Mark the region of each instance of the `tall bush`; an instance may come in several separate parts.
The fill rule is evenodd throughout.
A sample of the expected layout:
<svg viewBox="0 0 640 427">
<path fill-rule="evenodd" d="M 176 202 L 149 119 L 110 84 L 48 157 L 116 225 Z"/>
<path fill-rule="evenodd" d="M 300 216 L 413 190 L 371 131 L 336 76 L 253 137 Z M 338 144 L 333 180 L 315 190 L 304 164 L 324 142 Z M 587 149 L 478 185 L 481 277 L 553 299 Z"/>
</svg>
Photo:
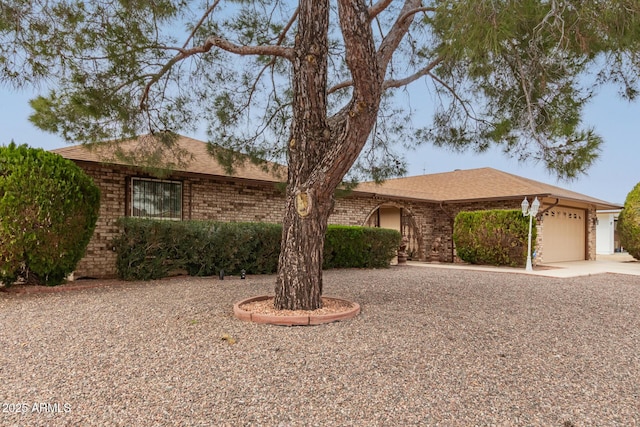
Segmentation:
<svg viewBox="0 0 640 427">
<path fill-rule="evenodd" d="M 142 280 L 162 278 L 181 271 L 193 276 L 206 276 L 217 275 L 222 269 L 227 274 L 236 274 L 243 270 L 249 274 L 264 274 L 276 272 L 280 246 L 281 226 L 276 224 L 252 223 L 226 223 L 210 221 L 163 221 L 128 217 L 119 219 L 124 232 L 113 241 L 117 254 L 116 264 L 119 277 L 125 280 Z"/>
<path fill-rule="evenodd" d="M 617 226 L 621 245 L 631 255 L 636 259 L 640 260 L 640 181 L 628 194 L 622 211 L 619 216 Z"/>
<path fill-rule="evenodd" d="M 474 264 L 482 264 L 516 266 L 525 266 L 527 254 L 529 218 L 523 216 L 520 210 L 487 210 L 485 211 L 461 212 L 455 217 L 453 237 L 457 254 L 462 260 Z M 534 249 L 536 232 L 534 219 L 532 231 L 532 250 Z"/>
<path fill-rule="evenodd" d="M 276 224 L 256 223 L 230 223 L 193 221 L 188 226 L 192 233 L 189 244 L 185 248 L 183 257 L 187 260 L 187 269 L 190 275 L 207 276 L 218 274 L 220 270 L 230 273 L 238 273 L 242 270 L 249 274 L 268 274 L 276 271 L 280 246 L 281 226 Z"/>
<path fill-rule="evenodd" d="M 323 269 L 356 267 L 361 268 L 376 268 L 387 267 L 390 261 L 397 253 L 401 237 L 398 231 L 388 229 L 367 227 L 332 225 L 327 228 L 323 258 Z"/>
<path fill-rule="evenodd" d="M 58 285 L 72 272 L 84 254 L 95 227 L 98 216 L 100 197 L 99 189 L 93 182 L 78 166 L 56 154 L 42 150 L 12 143 L 6 147 L 0 147 L 0 247 L 2 251 L 0 258 L 0 279 L 6 284 L 11 284 L 21 277 L 34 284 Z"/>
<path fill-rule="evenodd" d="M 120 224 L 124 227 L 124 232 L 112 241 L 117 253 L 116 266 L 119 277 L 125 280 L 148 279 L 156 279 L 167 277 L 170 271 L 178 269 L 185 269 L 187 260 L 182 258 L 182 246 L 185 239 L 189 239 L 190 234 L 185 222 L 162 221 L 142 219 L 123 218 Z"/>
</svg>

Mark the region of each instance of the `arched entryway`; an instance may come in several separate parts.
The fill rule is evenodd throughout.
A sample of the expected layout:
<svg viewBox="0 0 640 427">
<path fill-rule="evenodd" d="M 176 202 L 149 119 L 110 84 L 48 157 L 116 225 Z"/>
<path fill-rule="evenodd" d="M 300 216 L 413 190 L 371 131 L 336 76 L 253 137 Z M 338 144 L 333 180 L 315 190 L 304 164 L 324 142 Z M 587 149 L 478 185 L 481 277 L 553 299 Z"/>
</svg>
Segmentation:
<svg viewBox="0 0 640 427">
<path fill-rule="evenodd" d="M 399 205 L 387 203 L 378 206 L 372 210 L 364 222 L 364 226 L 392 229 L 399 231 L 402 236 L 408 238 L 407 252 L 408 258 L 413 260 L 424 259 L 423 240 L 422 236 L 418 229 L 414 216 L 410 210 Z"/>
</svg>

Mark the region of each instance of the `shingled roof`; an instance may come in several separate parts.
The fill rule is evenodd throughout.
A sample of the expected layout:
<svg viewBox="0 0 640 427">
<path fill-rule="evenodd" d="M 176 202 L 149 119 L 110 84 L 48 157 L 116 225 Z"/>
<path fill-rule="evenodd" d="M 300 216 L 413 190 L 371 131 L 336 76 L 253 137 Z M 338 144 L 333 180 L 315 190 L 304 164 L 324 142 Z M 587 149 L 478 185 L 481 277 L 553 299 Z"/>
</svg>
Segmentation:
<svg viewBox="0 0 640 427">
<path fill-rule="evenodd" d="M 521 199 L 534 196 L 556 198 L 595 205 L 597 209 L 617 209 L 621 206 L 568 190 L 487 167 L 483 168 L 390 179 L 380 184 L 369 182 L 360 183 L 354 190 L 355 194 L 384 196 L 400 199 L 410 199 L 438 203 L 455 203 L 512 199 Z M 171 169 L 180 172 L 267 182 L 280 182 L 286 179 L 286 167 L 273 163 L 267 163 L 269 171 L 248 161 L 236 167 L 232 175 L 209 154 L 208 143 L 181 135 L 175 142 L 177 149 L 191 154 L 183 163 L 174 158 L 171 151 L 162 153 L 164 161 L 172 164 Z M 110 145 L 99 145 L 91 148 L 84 145 L 77 145 L 51 150 L 66 158 L 77 161 L 124 165 L 129 166 L 127 162 L 114 155 L 114 147 Z M 141 145 L 141 139 L 122 142 L 117 146 L 125 152 L 135 152 L 149 148 Z"/>
<path fill-rule="evenodd" d="M 153 141 L 145 140 L 149 136 L 144 136 L 138 139 L 121 142 L 116 144 L 84 145 L 70 146 L 52 150 L 61 156 L 74 161 L 131 166 L 131 163 L 116 154 L 117 150 L 130 154 L 137 154 L 139 158 L 150 157 L 154 161 L 153 155 L 159 155 L 155 166 L 162 165 L 169 168 L 173 171 L 179 172 L 245 179 L 255 181 L 279 182 L 286 179 L 286 167 L 272 162 L 266 162 L 267 169 L 248 160 L 234 167 L 233 173 L 229 174 L 225 169 L 209 152 L 207 143 L 199 140 L 183 136 L 178 137 L 173 148 L 154 153 Z M 156 149 L 159 143 L 155 143 Z"/>
<path fill-rule="evenodd" d="M 522 199 L 526 197 L 550 197 L 596 205 L 596 209 L 614 209 L 620 206 L 582 194 L 487 167 L 482 168 L 424 175 L 402 178 L 390 179 L 380 184 L 369 182 L 359 184 L 356 188 L 357 192 L 371 193 L 383 196 L 407 198 L 437 202 L 458 203 L 474 201 L 486 201 L 510 199 Z"/>
</svg>

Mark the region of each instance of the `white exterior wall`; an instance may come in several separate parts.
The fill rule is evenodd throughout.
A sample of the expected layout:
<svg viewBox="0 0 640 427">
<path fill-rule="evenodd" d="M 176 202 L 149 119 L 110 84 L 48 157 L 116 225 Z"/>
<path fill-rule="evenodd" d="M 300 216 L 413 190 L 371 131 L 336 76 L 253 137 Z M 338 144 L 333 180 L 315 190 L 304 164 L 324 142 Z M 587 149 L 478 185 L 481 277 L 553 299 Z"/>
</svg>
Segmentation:
<svg viewBox="0 0 640 427">
<path fill-rule="evenodd" d="M 598 222 L 596 228 L 596 254 L 603 255 L 613 254 L 615 246 L 614 242 L 615 222 L 615 213 L 597 213 Z"/>
</svg>

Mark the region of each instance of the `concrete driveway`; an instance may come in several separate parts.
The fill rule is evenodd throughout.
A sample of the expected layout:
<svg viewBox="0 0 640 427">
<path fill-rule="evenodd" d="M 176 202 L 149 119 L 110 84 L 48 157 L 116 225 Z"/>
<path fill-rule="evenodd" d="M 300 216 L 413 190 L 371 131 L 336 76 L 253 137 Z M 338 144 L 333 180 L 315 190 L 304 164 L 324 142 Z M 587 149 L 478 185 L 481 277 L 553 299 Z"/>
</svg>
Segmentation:
<svg viewBox="0 0 640 427">
<path fill-rule="evenodd" d="M 501 267 L 497 267 L 481 265 L 438 263 L 430 263 L 410 262 L 411 265 L 416 265 L 431 268 L 447 268 L 486 271 L 516 273 L 552 277 L 565 278 L 570 277 L 587 276 L 597 274 L 610 273 L 640 276 L 640 261 L 636 260 L 627 253 L 617 253 L 612 255 L 598 255 L 596 261 L 578 261 L 551 263 L 534 266 L 533 272 L 528 272 L 523 268 Z"/>
</svg>

